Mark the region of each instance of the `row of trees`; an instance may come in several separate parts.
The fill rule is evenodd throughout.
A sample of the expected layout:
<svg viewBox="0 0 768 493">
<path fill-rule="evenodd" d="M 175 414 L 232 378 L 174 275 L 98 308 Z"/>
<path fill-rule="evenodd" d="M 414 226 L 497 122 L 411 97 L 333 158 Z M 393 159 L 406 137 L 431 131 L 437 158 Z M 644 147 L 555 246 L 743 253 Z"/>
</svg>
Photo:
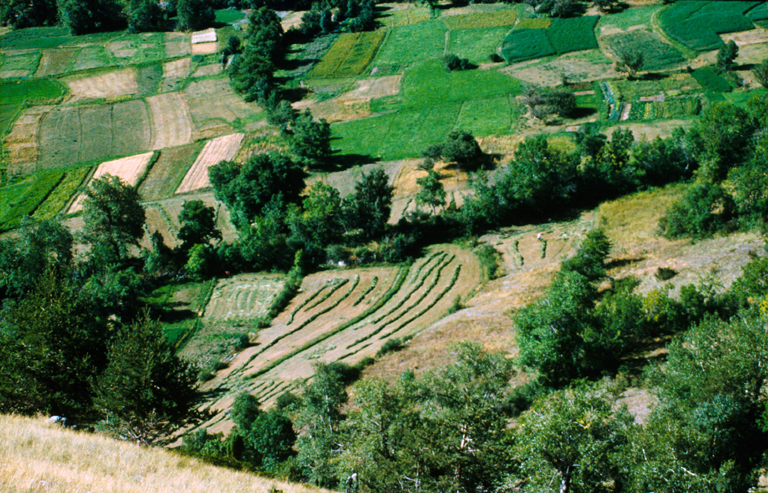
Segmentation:
<svg viewBox="0 0 768 493">
<path fill-rule="evenodd" d="M 182 31 L 199 29 L 213 25 L 215 14 L 211 3 L 204 0 L 175 0 L 167 2 L 160 2 L 153 0 L 9 0 L 0 5 L 0 25 L 8 25 L 16 29 L 29 27 L 61 25 L 68 28 L 75 35 L 94 32 L 109 31 L 127 28 L 132 32 L 165 31 L 175 28 Z M 169 20 L 176 17 L 175 25 Z"/>
</svg>

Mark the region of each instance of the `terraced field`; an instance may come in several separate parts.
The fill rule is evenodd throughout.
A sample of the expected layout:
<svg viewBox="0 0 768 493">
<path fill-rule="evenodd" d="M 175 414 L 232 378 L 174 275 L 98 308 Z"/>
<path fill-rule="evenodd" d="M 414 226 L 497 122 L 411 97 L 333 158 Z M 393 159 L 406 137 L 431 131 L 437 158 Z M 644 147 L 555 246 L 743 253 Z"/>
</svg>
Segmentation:
<svg viewBox="0 0 768 493">
<path fill-rule="evenodd" d="M 300 293 L 273 322 L 271 327 L 259 331 L 253 345 L 236 355 L 227 369 L 221 371 L 205 388 L 227 389 L 226 395 L 208 404 L 207 408 L 219 414 L 204 425 L 216 430 L 228 428 L 229 424 L 221 411 L 227 409 L 235 392 L 246 389 L 268 405 L 280 394 L 296 386 L 296 380 L 312 377 L 312 363 L 340 361 L 352 365 L 367 357 L 374 356 L 388 339 L 412 337 L 444 316 L 457 297 L 466 298 L 482 283 L 483 275 L 478 260 L 472 253 L 451 244 L 434 248 L 427 256 L 410 266 L 355 269 L 314 274 L 305 278 Z"/>
</svg>

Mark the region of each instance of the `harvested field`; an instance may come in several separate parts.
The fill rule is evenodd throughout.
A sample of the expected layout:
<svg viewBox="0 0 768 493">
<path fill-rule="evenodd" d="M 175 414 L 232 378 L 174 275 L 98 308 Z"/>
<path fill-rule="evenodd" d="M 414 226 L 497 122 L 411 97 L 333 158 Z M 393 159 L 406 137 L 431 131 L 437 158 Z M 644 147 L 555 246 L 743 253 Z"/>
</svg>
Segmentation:
<svg viewBox="0 0 768 493">
<path fill-rule="evenodd" d="M 180 78 L 184 78 L 188 76 L 191 69 L 191 59 L 188 57 L 163 63 L 163 79 Z"/>
<path fill-rule="evenodd" d="M 367 100 L 389 96 L 393 96 L 399 93 L 402 76 L 395 75 L 369 79 L 362 79 L 355 81 L 355 89 L 342 95 L 342 98 L 353 100 L 354 99 L 360 99 Z"/>
<path fill-rule="evenodd" d="M 202 147 L 202 143 L 193 143 L 183 146 L 164 149 L 160 152 L 159 157 L 140 186 L 139 192 L 143 200 L 156 200 L 171 197 L 192 164 L 196 156 Z"/>
<path fill-rule="evenodd" d="M 281 24 L 284 31 L 286 31 L 292 27 L 297 27 L 302 23 L 301 18 L 307 11 L 295 11 L 290 13 L 281 19 Z"/>
<path fill-rule="evenodd" d="M 192 45 L 191 50 L 191 55 L 204 55 L 216 53 L 218 49 L 218 45 L 215 41 L 210 43 L 204 43 L 196 44 Z"/>
<path fill-rule="evenodd" d="M 222 67 L 220 63 L 216 63 L 212 64 L 204 65 L 198 67 L 192 75 L 192 77 L 196 78 L 207 77 L 217 75 L 222 73 L 223 71 Z"/>
<path fill-rule="evenodd" d="M 191 51 L 191 46 L 189 34 L 175 33 L 164 33 L 164 49 L 166 57 L 173 58 L 189 55 Z"/>
<path fill-rule="evenodd" d="M 229 84 L 228 78 L 203 79 L 191 82 L 187 88 L 181 93 L 186 100 L 193 123 L 193 140 L 216 137 L 234 132 L 233 125 L 238 124 L 241 131 L 247 131 L 254 130 L 260 126 L 258 122 L 262 119 L 261 111 L 256 105 L 244 102 L 242 98 L 234 92 Z"/>
<path fill-rule="evenodd" d="M 138 151 L 149 150 L 150 136 L 150 124 L 145 103 L 139 100 L 107 105 L 87 105 L 62 108 L 45 114 L 40 127 L 40 165 L 44 168 L 67 166 L 77 163 L 117 156 L 133 155 Z"/>
<path fill-rule="evenodd" d="M 218 163 L 223 160 L 232 160 L 235 156 L 243 140 L 244 134 L 233 134 L 212 140 L 207 143 L 182 181 L 176 192 L 178 194 L 185 193 L 210 187 L 210 182 L 208 178 L 208 168 Z"/>
<path fill-rule="evenodd" d="M 453 30 L 486 28 L 502 26 L 510 26 L 514 24 L 517 19 L 517 9 L 511 9 L 509 10 L 501 10 L 493 12 L 483 12 L 471 13 L 463 15 L 453 15 L 442 17 L 444 22 L 449 29 Z"/>
<path fill-rule="evenodd" d="M 56 49 L 44 50 L 40 63 L 34 77 L 44 77 L 52 75 L 57 75 L 66 72 L 69 65 L 70 60 L 76 51 L 71 48 L 62 48 L 60 49 Z"/>
<path fill-rule="evenodd" d="M 205 30 L 191 33 L 191 44 L 193 45 L 205 43 L 213 43 L 217 42 L 217 37 L 216 32 L 214 28 L 210 28 Z"/>
<path fill-rule="evenodd" d="M 34 106 L 23 111 L 16 120 L 9 134 L 5 137 L 3 145 L 6 151 L 8 170 L 11 174 L 27 174 L 36 169 L 35 162 L 39 159 L 40 151 L 37 137 L 40 129 L 40 122 L 50 109 L 43 106 Z"/>
<path fill-rule="evenodd" d="M 149 149 L 156 150 L 183 145 L 191 142 L 192 132 L 191 121 L 186 101 L 177 93 L 168 93 L 146 98 L 152 125 L 152 137 Z"/>
<path fill-rule="evenodd" d="M 615 77 L 612 60 L 598 50 L 589 51 L 566 54 L 554 60 L 545 62 L 531 62 L 512 65 L 501 70 L 517 79 L 533 84 L 553 87 L 561 84 L 561 73 L 566 75 L 571 82 L 582 82 Z"/>
<path fill-rule="evenodd" d="M 768 41 L 768 29 L 761 28 L 757 28 L 752 30 L 742 32 L 726 34 L 721 35 L 721 37 L 725 43 L 732 40 L 740 47 L 749 45 L 767 43 Z M 738 61 L 741 61 L 740 57 Z"/>
<path fill-rule="evenodd" d="M 205 308 L 204 321 L 222 321 L 248 319 L 257 319 L 267 316 L 274 301 L 285 284 L 285 277 L 280 275 L 248 274 L 241 274 L 231 278 L 219 280 L 208 304 Z"/>
<path fill-rule="evenodd" d="M 92 176 L 91 181 L 109 175 L 120 178 L 124 183 L 135 186 L 146 170 L 154 155 L 153 151 L 142 154 L 105 162 L 99 165 Z M 80 195 L 69 208 L 68 213 L 73 214 L 82 210 L 82 203 L 84 196 Z"/>
<path fill-rule="evenodd" d="M 131 68 L 127 68 L 87 77 L 69 77 L 64 80 L 71 92 L 73 99 L 77 101 L 91 99 L 109 98 L 129 95 L 137 93 L 139 89 L 135 71 Z"/>
<path fill-rule="evenodd" d="M 389 338 L 413 336 L 443 317 L 457 296 L 468 296 L 482 281 L 482 272 L 475 255 L 452 244 L 433 248 L 428 256 L 415 262 L 409 269 L 389 267 L 357 269 L 313 274 L 305 278 L 300 293 L 273 322 L 272 327 L 259 331 L 254 346 L 236 354 L 228 369 L 220 372 L 208 386 L 212 388 L 221 386 L 246 388 L 257 396 L 262 403 L 270 403 L 297 378 L 311 377 L 313 361 L 355 363 L 367 356 L 373 356 Z M 210 403 L 209 408 L 216 411 L 226 409 L 227 395 L 221 401 Z M 222 421 L 213 428 L 218 431 L 231 425 Z"/>
<path fill-rule="evenodd" d="M 106 67 L 114 64 L 114 60 L 103 46 L 94 45 L 90 45 L 82 48 L 75 53 L 71 61 L 71 71 L 81 71 Z"/>
</svg>

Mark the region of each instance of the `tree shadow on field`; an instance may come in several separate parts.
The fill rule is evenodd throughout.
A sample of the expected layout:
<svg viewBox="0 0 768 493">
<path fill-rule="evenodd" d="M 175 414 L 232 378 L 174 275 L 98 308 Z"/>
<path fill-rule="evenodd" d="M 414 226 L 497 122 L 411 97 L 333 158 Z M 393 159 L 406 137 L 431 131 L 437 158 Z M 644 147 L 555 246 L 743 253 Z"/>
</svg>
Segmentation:
<svg viewBox="0 0 768 493">
<path fill-rule="evenodd" d="M 586 118 L 593 115 L 597 113 L 597 109 L 588 107 L 576 107 L 570 113 L 569 117 L 573 119 L 579 119 Z"/>
<path fill-rule="evenodd" d="M 637 262 L 641 262 L 647 258 L 643 256 L 639 256 L 635 257 L 615 259 L 607 262 L 605 264 L 606 269 L 610 269 L 619 268 L 636 263 Z"/>
<path fill-rule="evenodd" d="M 339 154 L 333 157 L 330 163 L 324 167 L 326 171 L 341 171 L 355 166 L 375 163 L 381 160 L 369 155 L 349 153 L 345 154 Z"/>
<path fill-rule="evenodd" d="M 658 72 L 646 72 L 642 77 L 638 77 L 637 80 L 653 81 L 657 81 L 667 79 L 669 76 L 669 74 Z"/>
<path fill-rule="evenodd" d="M 308 88 L 302 87 L 290 87 L 286 88 L 282 88 L 280 91 L 281 98 L 287 100 L 290 102 L 296 102 L 300 101 L 311 92 Z"/>
</svg>

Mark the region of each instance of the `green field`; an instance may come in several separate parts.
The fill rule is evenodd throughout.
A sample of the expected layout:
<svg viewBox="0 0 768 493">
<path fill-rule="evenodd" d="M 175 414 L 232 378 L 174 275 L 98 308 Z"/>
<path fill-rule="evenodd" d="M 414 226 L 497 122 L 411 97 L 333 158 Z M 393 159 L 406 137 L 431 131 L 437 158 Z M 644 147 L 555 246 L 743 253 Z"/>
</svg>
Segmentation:
<svg viewBox="0 0 768 493">
<path fill-rule="evenodd" d="M 453 128 L 469 131 L 476 136 L 499 135 L 509 134 L 511 127 L 517 119 L 517 109 L 507 96 L 498 96 L 487 99 L 466 101 L 462 106 L 458 117 Z"/>
<path fill-rule="evenodd" d="M 373 58 L 385 35 L 384 31 L 375 31 L 359 33 L 345 33 L 340 36 L 322 59 L 314 68 L 309 77 L 322 78 L 329 78 L 352 77 L 360 74 Z"/>
<path fill-rule="evenodd" d="M 64 95 L 64 88 L 59 84 L 48 79 L 34 79 L 15 82 L 8 82 L 0 83 L 0 105 L 7 104 L 19 104 L 25 101 L 29 102 L 55 99 Z"/>
<path fill-rule="evenodd" d="M 79 166 L 66 169 L 64 177 L 52 192 L 48 196 L 44 202 L 36 209 L 33 215 L 35 219 L 49 220 L 59 214 L 81 185 L 91 168 L 91 166 Z"/>
<path fill-rule="evenodd" d="M 594 28 L 599 18 L 597 15 L 562 19 L 557 17 L 549 22 L 541 22 L 537 19 L 521 23 L 523 28 L 518 27 L 508 34 L 502 43 L 502 54 L 507 61 L 511 63 L 557 54 L 561 55 L 566 53 L 594 49 L 598 47 L 594 32 Z M 524 28 L 529 25 L 533 28 Z"/>
<path fill-rule="evenodd" d="M 15 228 L 19 226 L 24 216 L 32 214 L 38 206 L 58 184 L 64 175 L 64 170 L 46 170 L 24 178 L 18 181 L 14 181 L 0 188 L 0 230 L 6 230 Z"/>
<path fill-rule="evenodd" d="M 547 29 L 524 29 L 512 31 L 504 40 L 501 53 L 504 58 L 510 63 L 545 57 L 556 54 L 556 51 L 550 42 L 547 36 Z"/>
<path fill-rule="evenodd" d="M 692 74 L 693 76 L 705 91 L 716 92 L 729 92 L 733 90 L 734 86 L 726 79 L 717 73 L 714 68 L 710 66 L 706 66 L 696 70 Z"/>
<path fill-rule="evenodd" d="M 643 120 L 674 119 L 691 117 L 699 114 L 702 106 L 700 97 L 695 96 L 693 97 L 669 99 L 664 101 L 656 102 L 634 102 L 629 113 L 629 120 Z"/>
<path fill-rule="evenodd" d="M 626 8 L 620 12 L 612 13 L 609 15 L 601 16 L 597 26 L 598 30 L 611 29 L 617 29 L 626 30 L 631 27 L 641 25 L 650 25 L 652 15 L 662 7 L 656 4 L 651 6 Z"/>
<path fill-rule="evenodd" d="M 241 10 L 236 9 L 232 8 L 226 9 L 215 10 L 215 22 L 225 24 L 232 24 L 242 20 L 246 18 L 246 14 Z"/>
<path fill-rule="evenodd" d="M 696 51 L 707 51 L 717 49 L 723 44 L 718 34 L 749 30 L 755 28 L 753 23 L 744 13 L 762 2 L 728 1 L 680 1 L 669 6 L 659 14 L 660 25 L 669 37 Z"/>
<path fill-rule="evenodd" d="M 444 55 L 446 28 L 443 22 L 438 19 L 412 25 L 395 28 L 389 31 L 385 40 L 379 52 L 374 61 L 374 65 L 394 65 L 402 67 L 425 59 L 442 57 Z"/>
<path fill-rule="evenodd" d="M 642 70 L 653 71 L 665 70 L 676 67 L 686 62 L 683 54 L 671 45 L 662 41 L 656 34 L 646 31 L 633 31 L 628 33 L 616 34 L 603 38 L 604 42 L 613 53 L 618 53 L 624 50 L 635 50 L 640 51 L 643 55 L 643 65 Z"/>
<path fill-rule="evenodd" d="M 444 23 L 450 30 L 456 30 L 486 28 L 504 26 L 510 26 L 514 24 L 518 17 L 517 10 L 501 10 L 493 12 L 481 12 L 462 15 L 453 15 L 443 17 Z"/>
<path fill-rule="evenodd" d="M 472 63 L 477 64 L 488 62 L 490 55 L 495 53 L 508 31 L 508 27 L 501 26 L 482 29 L 467 29 L 450 31 L 449 35 L 448 52 L 456 55 L 460 57 L 469 59 Z"/>
</svg>

